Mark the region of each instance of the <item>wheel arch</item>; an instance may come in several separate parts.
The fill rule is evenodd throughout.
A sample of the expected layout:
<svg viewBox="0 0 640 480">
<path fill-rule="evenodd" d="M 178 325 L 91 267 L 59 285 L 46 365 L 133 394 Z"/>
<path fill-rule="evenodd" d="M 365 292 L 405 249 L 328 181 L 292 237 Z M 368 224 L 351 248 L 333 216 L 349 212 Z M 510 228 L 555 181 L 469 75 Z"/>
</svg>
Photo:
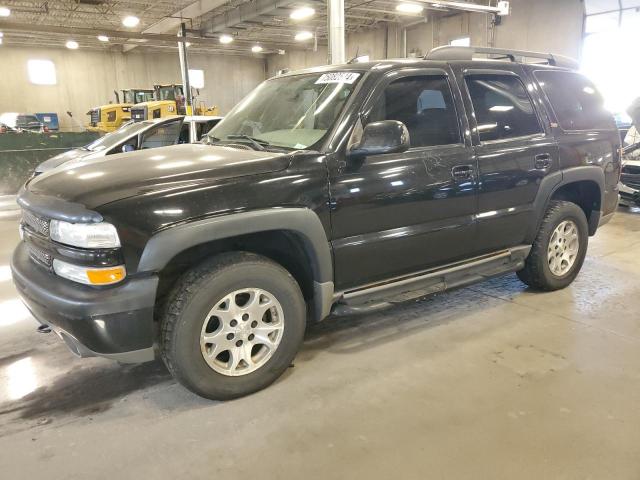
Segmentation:
<svg viewBox="0 0 640 480">
<path fill-rule="evenodd" d="M 151 237 L 144 249 L 138 267 L 138 272 L 157 272 L 161 275 L 169 269 L 178 269 L 183 258 L 190 254 L 199 259 L 229 250 L 248 251 L 262 255 L 281 264 L 296 278 L 307 300 L 311 300 L 311 314 L 316 321 L 328 316 L 333 298 L 333 261 L 329 243 L 323 226 L 317 214 L 306 208 L 279 208 L 244 212 L 202 219 L 168 228 Z"/>
<path fill-rule="evenodd" d="M 604 202 L 605 186 L 605 175 L 602 167 L 595 166 L 581 166 L 559 171 L 545 177 L 541 183 L 534 204 L 535 228 L 530 229 L 526 237 L 528 242 L 533 242 L 551 200 L 566 200 L 578 204 L 585 213 L 589 227 L 589 235 L 595 235 L 601 216 L 601 209 Z"/>
</svg>

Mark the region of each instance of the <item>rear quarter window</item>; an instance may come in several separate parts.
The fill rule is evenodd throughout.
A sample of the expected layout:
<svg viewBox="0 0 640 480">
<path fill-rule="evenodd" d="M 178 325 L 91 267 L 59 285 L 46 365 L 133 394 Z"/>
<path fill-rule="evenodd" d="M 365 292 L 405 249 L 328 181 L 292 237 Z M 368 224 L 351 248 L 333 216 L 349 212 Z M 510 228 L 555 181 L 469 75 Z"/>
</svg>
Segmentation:
<svg viewBox="0 0 640 480">
<path fill-rule="evenodd" d="M 612 114 L 604 108 L 604 100 L 591 81 L 578 73 L 555 71 L 537 71 L 533 74 L 549 101 L 560 127 L 566 131 L 595 130 L 615 130 L 616 126 Z"/>
</svg>

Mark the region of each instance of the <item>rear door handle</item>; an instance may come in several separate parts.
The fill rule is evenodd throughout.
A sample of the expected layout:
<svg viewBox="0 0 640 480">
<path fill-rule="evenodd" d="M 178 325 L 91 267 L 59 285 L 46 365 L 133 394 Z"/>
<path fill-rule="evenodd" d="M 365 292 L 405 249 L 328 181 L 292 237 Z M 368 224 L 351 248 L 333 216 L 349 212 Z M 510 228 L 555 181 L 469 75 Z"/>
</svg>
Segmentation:
<svg viewBox="0 0 640 480">
<path fill-rule="evenodd" d="M 552 159 L 550 154 L 544 153 L 546 154 L 539 154 L 534 157 L 534 165 L 536 169 L 544 170 L 550 167 L 552 162 Z"/>
<path fill-rule="evenodd" d="M 473 178 L 474 169 L 472 165 L 459 165 L 452 168 L 452 178 L 455 180 L 463 180 Z"/>
</svg>

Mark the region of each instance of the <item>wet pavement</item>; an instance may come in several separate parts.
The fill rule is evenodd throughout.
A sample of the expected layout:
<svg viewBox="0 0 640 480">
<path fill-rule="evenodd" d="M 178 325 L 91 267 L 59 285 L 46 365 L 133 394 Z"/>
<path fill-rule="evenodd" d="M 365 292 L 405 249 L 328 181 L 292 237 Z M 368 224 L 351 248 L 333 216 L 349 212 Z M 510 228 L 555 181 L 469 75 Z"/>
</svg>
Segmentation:
<svg viewBox="0 0 640 480">
<path fill-rule="evenodd" d="M 124 366 L 101 358 L 76 359 L 56 336 L 35 333 L 36 323 L 17 298 L 8 269 L 9 256 L 18 239 L 16 220 L 0 220 L 0 478 L 23 479 L 45 476 L 50 479 L 163 478 L 357 478 L 446 479 L 640 478 L 640 212 L 624 209 L 591 240 L 588 257 L 577 281 L 567 290 L 543 294 L 530 291 L 512 275 L 378 313 L 347 318 L 333 318 L 310 329 L 294 367 L 269 389 L 239 400 L 223 403 L 204 400 L 184 390 L 172 380 L 161 362 Z"/>
</svg>

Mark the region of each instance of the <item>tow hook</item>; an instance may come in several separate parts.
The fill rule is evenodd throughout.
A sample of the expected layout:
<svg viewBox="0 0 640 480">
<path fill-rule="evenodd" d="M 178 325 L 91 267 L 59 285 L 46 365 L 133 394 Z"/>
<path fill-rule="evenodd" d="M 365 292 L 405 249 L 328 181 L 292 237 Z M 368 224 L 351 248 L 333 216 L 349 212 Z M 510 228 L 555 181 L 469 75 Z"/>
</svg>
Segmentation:
<svg viewBox="0 0 640 480">
<path fill-rule="evenodd" d="M 40 333 L 46 334 L 47 333 L 51 333 L 52 330 L 51 329 L 49 325 L 43 324 L 37 328 L 37 332 Z"/>
</svg>

